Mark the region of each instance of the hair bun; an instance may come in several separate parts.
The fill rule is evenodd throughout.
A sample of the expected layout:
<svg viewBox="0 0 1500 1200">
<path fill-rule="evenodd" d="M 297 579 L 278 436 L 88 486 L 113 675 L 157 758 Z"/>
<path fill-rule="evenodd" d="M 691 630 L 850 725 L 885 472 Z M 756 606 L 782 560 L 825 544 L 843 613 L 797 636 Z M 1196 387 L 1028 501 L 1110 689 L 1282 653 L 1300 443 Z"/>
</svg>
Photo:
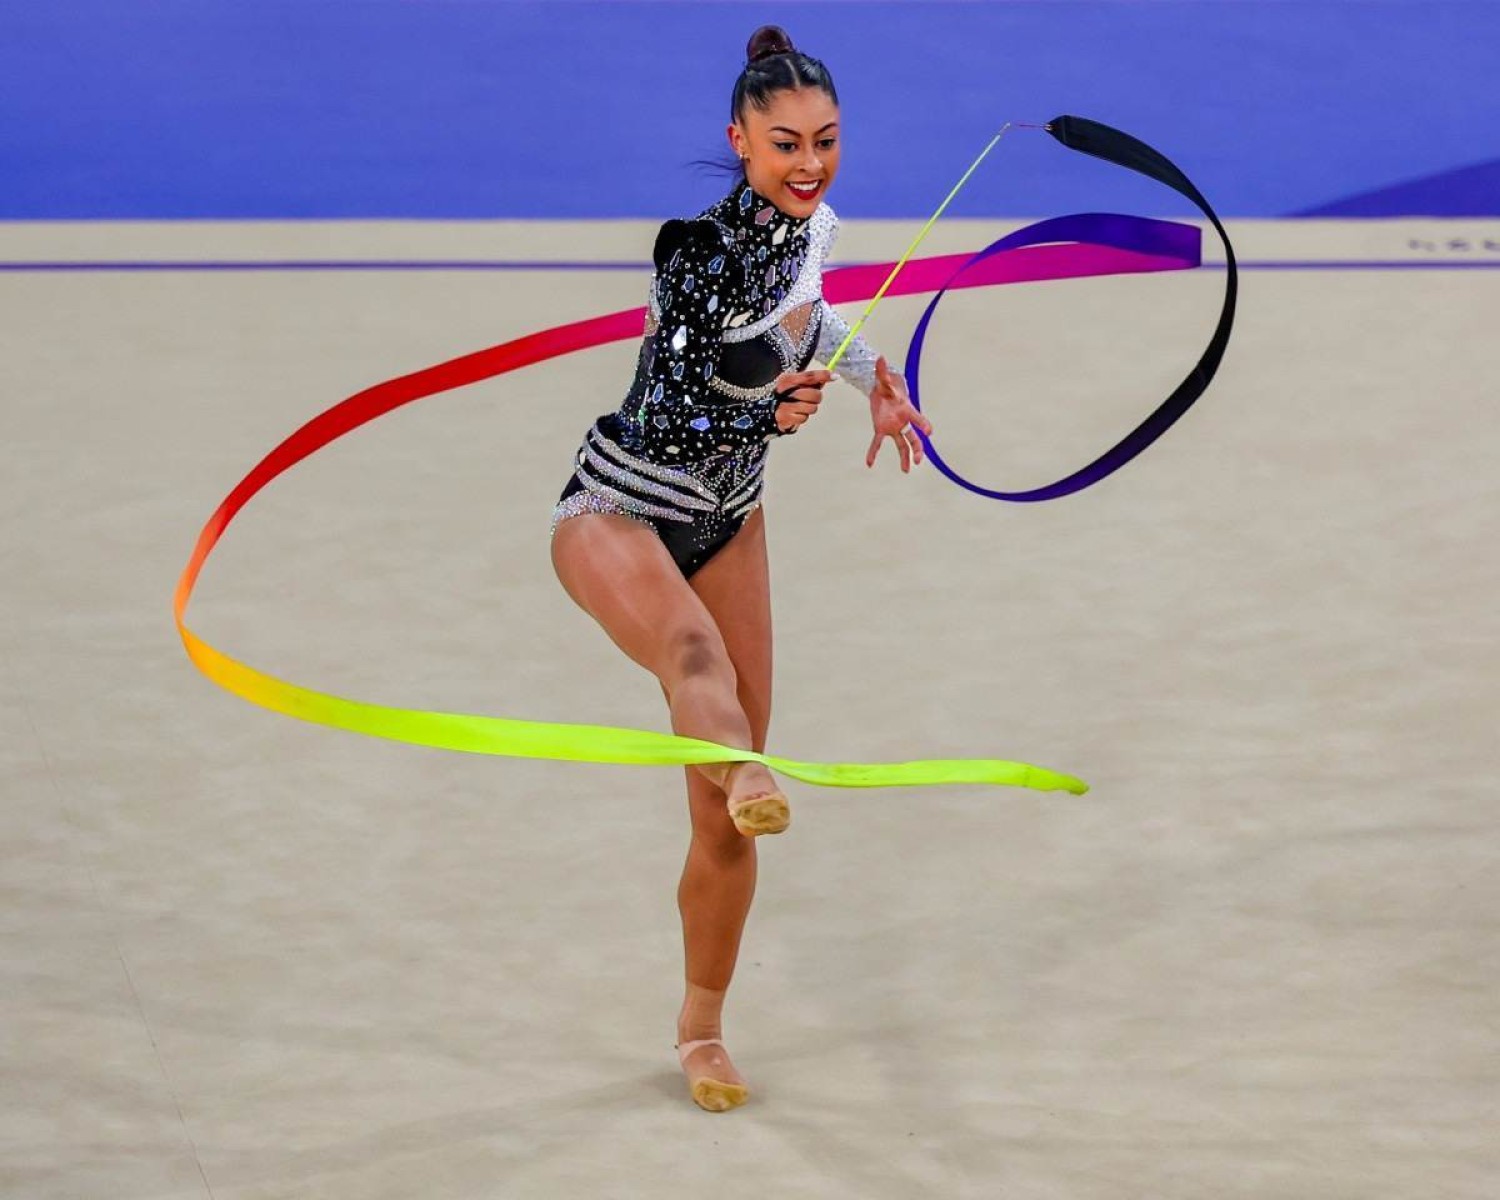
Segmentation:
<svg viewBox="0 0 1500 1200">
<path fill-rule="evenodd" d="M 794 52 L 795 47 L 786 31 L 776 25 L 765 25 L 757 29 L 747 44 L 747 66 L 772 55 Z"/>
</svg>

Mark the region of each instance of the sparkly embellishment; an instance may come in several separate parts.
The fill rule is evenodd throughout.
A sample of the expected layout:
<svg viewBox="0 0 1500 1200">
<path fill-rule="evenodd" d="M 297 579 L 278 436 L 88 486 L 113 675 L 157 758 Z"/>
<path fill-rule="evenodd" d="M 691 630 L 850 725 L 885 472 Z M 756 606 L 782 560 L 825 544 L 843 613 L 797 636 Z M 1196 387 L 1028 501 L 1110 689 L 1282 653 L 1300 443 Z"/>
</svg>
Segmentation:
<svg viewBox="0 0 1500 1200">
<path fill-rule="evenodd" d="M 758 501 L 763 479 L 766 458 L 762 454 L 757 464 L 723 502 L 723 507 L 727 509 L 748 499 Z"/>
<path fill-rule="evenodd" d="M 706 543 L 716 536 L 724 518 L 739 519 L 760 505 L 767 451 L 760 438 L 738 450 L 731 442 L 716 443 L 713 455 L 692 466 L 675 468 L 640 459 L 622 450 L 595 426 L 588 433 L 583 452 L 587 458 L 574 475 L 587 491 L 569 497 L 554 508 L 553 530 L 559 521 L 584 513 L 614 513 L 644 520 L 661 519 L 687 526 Z M 675 456 L 683 452 L 679 445 L 666 446 L 664 453 Z M 716 483 L 712 490 L 699 475 Z"/>
<path fill-rule="evenodd" d="M 822 265 L 836 237 L 839 222 L 832 209 L 822 204 L 805 224 L 806 240 L 805 247 L 797 247 L 793 252 L 795 280 L 774 311 L 759 318 L 748 324 L 731 322 L 722 335 L 726 342 L 747 341 L 765 332 L 791 309 L 810 302 L 815 303 L 822 300 Z M 841 364 L 849 361 L 847 355 Z"/>
<path fill-rule="evenodd" d="M 589 485 L 597 484 L 607 487 L 625 503 L 646 506 L 650 503 L 631 493 L 642 493 L 662 502 L 682 520 L 692 520 L 691 511 L 708 512 L 719 506 L 717 498 L 686 494 L 682 490 L 667 486 L 635 473 L 597 453 L 592 447 L 588 447 L 587 469 L 578 471 L 579 480 Z M 604 477 L 630 491 L 622 491 L 595 478 L 591 472 Z M 685 476 L 686 482 L 706 492 L 691 476 Z M 661 509 L 654 505 L 650 505 L 659 514 Z M 683 475 L 680 471 L 671 474 Z"/>
<path fill-rule="evenodd" d="M 681 250 L 679 249 L 674 251 L 668 265 L 670 269 L 675 269 L 679 264 L 681 260 Z"/>
<path fill-rule="evenodd" d="M 630 454 L 600 432 L 596 426 L 588 435 L 591 442 L 609 459 L 637 474 L 695 492 L 705 500 L 716 502 L 716 494 L 702 482 L 678 468 L 665 467 Z"/>
<path fill-rule="evenodd" d="M 718 377 L 714 377 L 709 382 L 710 389 L 738 402 L 764 401 L 775 395 L 775 380 L 757 387 L 748 387 L 732 384 Z"/>
<path fill-rule="evenodd" d="M 778 370 L 795 370 L 830 333 L 822 317 L 822 275 L 837 220 L 823 205 L 808 219 L 794 219 L 744 183 L 697 218 L 720 239 L 719 245 L 684 240 L 671 265 L 653 277 L 647 296 L 645 334 L 631 396 L 614 417 L 591 430 L 575 476 L 592 498 L 569 502 L 578 511 L 611 511 L 618 506 L 638 516 L 645 505 L 671 515 L 667 519 L 686 534 L 683 543 L 708 549 L 760 502 L 768 443 L 776 439 L 774 383 L 737 387 L 714 374 L 724 361 L 716 346 L 760 338 L 753 361 L 764 355 L 770 361 L 745 377 L 732 355 L 726 372 L 741 385 L 762 379 L 778 361 Z M 643 405 L 639 421 L 630 419 L 633 405 Z"/>
<path fill-rule="evenodd" d="M 856 336 L 849 344 L 845 357 L 840 360 L 840 374 L 867 397 L 876 387 L 876 366 L 878 355 L 862 337 Z M 820 306 L 820 320 L 815 323 L 819 326 L 817 354 L 824 357 L 830 356 L 850 332 L 850 327 L 838 313 L 824 302 Z"/>
<path fill-rule="evenodd" d="M 644 522 L 645 518 L 630 511 L 622 505 L 589 490 L 574 493 L 554 507 L 550 530 L 554 533 L 560 523 L 573 517 L 587 513 L 594 513 L 627 516 Z"/>
<path fill-rule="evenodd" d="M 596 494 L 615 505 L 616 509 L 607 511 L 619 511 L 627 515 L 638 514 L 644 517 L 655 517 L 689 524 L 693 519 L 690 513 L 650 503 L 623 492 L 591 476 L 585 468 L 580 467 L 576 474 L 578 478 L 592 494 Z"/>
</svg>

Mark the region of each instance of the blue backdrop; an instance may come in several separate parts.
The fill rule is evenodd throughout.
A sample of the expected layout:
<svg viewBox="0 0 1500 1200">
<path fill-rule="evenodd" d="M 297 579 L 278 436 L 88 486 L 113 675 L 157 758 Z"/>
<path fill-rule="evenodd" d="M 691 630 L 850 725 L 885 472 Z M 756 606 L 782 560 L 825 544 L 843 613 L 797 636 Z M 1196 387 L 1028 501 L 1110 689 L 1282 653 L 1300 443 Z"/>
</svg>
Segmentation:
<svg viewBox="0 0 1500 1200">
<path fill-rule="evenodd" d="M 1500 215 L 1500 4 L 1454 0 L 955 3 L 731 3 L 441 0 L 3 0 L 0 51 L 0 219 L 658 217 L 695 210 L 724 188 L 690 164 L 722 150 L 728 94 L 753 26 L 774 20 L 832 68 L 844 103 L 846 165 L 832 200 L 849 217 L 924 217 L 1000 123 L 1074 113 L 1128 129 L 1175 158 L 1226 215 Z M 1010 138 L 954 208 L 959 215 L 1030 216 L 1099 206 L 1165 213 L 1191 210 L 1164 189 L 1065 151 L 1042 133 Z"/>
</svg>

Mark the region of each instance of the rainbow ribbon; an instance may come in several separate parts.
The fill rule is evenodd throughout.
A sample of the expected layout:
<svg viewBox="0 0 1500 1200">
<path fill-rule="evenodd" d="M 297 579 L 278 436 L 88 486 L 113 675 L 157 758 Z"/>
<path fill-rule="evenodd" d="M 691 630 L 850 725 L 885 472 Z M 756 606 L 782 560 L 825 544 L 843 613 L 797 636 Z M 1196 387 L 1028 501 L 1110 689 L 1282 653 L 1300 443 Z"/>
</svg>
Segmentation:
<svg viewBox="0 0 1500 1200">
<path fill-rule="evenodd" d="M 641 336 L 646 309 L 634 308 L 542 331 L 366 388 L 313 418 L 268 453 L 229 493 L 204 526 L 174 592 L 173 617 L 189 658 L 215 684 L 259 706 L 307 721 L 388 739 L 472 753 L 622 764 L 679 765 L 752 760 L 803 782 L 827 786 L 862 787 L 979 783 L 1084 793 L 1088 785 L 1071 776 L 1024 763 L 986 759 L 953 759 L 871 764 L 805 762 L 658 732 L 578 724 L 562 724 L 381 706 L 331 695 L 272 677 L 232 658 L 198 637 L 185 623 L 185 613 L 201 571 L 223 533 L 247 503 L 272 480 L 347 433 L 409 403 L 585 349 Z M 970 255 L 950 255 L 909 261 L 896 281 L 889 263 L 839 269 L 826 275 L 824 294 L 833 303 L 865 300 L 884 282 L 890 294 L 916 294 L 942 289 L 1192 268 L 1200 263 L 1196 228 L 1129 216 L 1078 216 L 1071 231 L 1076 243 L 1031 246 L 973 262 Z"/>
</svg>

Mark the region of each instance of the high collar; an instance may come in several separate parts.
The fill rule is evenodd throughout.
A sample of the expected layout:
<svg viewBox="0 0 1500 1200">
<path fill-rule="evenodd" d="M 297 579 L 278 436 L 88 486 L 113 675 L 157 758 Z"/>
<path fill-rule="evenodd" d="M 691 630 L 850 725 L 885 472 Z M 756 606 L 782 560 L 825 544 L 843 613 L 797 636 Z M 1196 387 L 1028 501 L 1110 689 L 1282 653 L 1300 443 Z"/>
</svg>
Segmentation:
<svg viewBox="0 0 1500 1200">
<path fill-rule="evenodd" d="M 785 212 L 742 180 L 728 195 L 710 210 L 711 214 L 732 230 L 738 243 L 752 250 L 764 245 L 772 250 L 790 251 L 801 240 L 810 219 L 795 217 Z"/>
</svg>

